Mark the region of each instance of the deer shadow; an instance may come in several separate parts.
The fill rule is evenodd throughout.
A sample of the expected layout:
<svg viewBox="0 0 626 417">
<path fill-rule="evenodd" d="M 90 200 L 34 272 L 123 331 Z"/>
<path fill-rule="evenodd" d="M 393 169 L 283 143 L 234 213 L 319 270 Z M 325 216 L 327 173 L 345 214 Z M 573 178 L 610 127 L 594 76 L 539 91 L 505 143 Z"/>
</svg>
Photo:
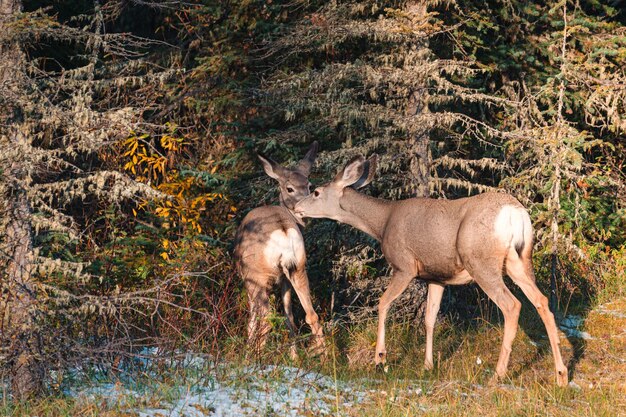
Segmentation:
<svg viewBox="0 0 626 417">
<path fill-rule="evenodd" d="M 458 326 L 462 332 L 468 332 L 476 329 L 477 323 L 486 321 L 490 324 L 502 328 L 504 321 L 499 308 L 474 284 L 469 286 L 453 287 L 447 289 L 442 302 L 440 313 L 447 317 L 452 326 Z M 554 314 L 559 332 L 565 335 L 570 346 L 559 345 L 568 370 L 568 380 L 572 380 L 576 373 L 576 369 L 586 350 L 589 335 L 581 330 L 590 311 L 592 296 L 576 298 L 576 314 L 570 314 L 566 305 L 562 310 L 560 305 Z M 529 339 L 535 350 L 533 355 L 522 360 L 514 370 L 510 368 L 509 372 L 511 377 L 519 376 L 525 368 L 529 367 L 548 356 L 553 356 L 545 326 L 536 309 L 517 286 L 506 276 L 505 283 L 512 293 L 523 304 L 518 322 L 519 328 Z M 462 343 L 462 339 L 441 352 L 442 359 L 449 359 Z M 515 361 L 516 343 L 519 347 L 519 340 L 513 344 L 512 361 Z M 545 295 L 548 291 L 542 291 Z"/>
</svg>

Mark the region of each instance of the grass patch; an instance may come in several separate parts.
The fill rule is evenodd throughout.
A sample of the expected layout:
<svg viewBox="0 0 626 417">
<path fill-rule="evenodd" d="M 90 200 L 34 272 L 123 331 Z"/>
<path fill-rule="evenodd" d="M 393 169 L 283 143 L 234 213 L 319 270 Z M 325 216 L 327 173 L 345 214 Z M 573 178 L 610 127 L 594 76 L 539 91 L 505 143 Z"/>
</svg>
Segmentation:
<svg viewBox="0 0 626 417">
<path fill-rule="evenodd" d="M 184 366 L 184 362 L 156 361 L 150 369 L 133 371 L 132 378 L 110 379 L 107 390 L 95 391 L 101 395 L 60 395 L 25 404 L 10 404 L 6 398 L 0 406 L 0 416 L 100 416 L 111 417 L 139 415 L 139 411 L 170 415 L 173 409 L 191 417 L 212 415 L 228 395 L 237 396 L 239 411 L 230 415 L 284 416 L 286 410 L 295 410 L 302 416 L 328 415 L 393 417 L 398 416 L 618 416 L 626 406 L 626 300 L 622 298 L 600 305 L 588 312 L 580 328 L 592 337 L 576 345 L 564 336 L 560 337 L 565 363 L 575 358 L 572 387 L 560 388 L 555 385 L 553 360 L 542 325 L 525 305 L 521 328 L 514 343 L 508 378 L 497 384 L 490 384 L 501 344 L 502 327 L 497 320 L 458 324 L 446 318 L 437 324 L 435 335 L 435 370 L 423 370 L 424 348 L 424 332 L 409 323 L 388 323 L 389 372 L 378 372 L 370 362 L 373 357 L 375 337 L 375 320 L 349 329 L 336 329 L 328 338 L 330 355 L 323 357 L 310 357 L 305 350 L 305 338 L 300 344 L 300 358 L 294 362 L 289 356 L 286 341 L 279 331 L 262 356 L 244 355 L 245 341 L 237 336 L 226 341 L 219 356 L 192 366 Z M 89 381 L 71 381 L 74 387 L 87 387 Z M 110 395 L 110 390 L 117 390 L 117 395 Z"/>
</svg>

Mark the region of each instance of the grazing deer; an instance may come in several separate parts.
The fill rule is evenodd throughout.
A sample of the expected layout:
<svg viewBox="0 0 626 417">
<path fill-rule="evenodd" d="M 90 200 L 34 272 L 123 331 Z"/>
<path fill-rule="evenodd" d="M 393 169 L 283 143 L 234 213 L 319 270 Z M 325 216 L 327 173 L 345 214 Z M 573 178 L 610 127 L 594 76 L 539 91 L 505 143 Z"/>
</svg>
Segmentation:
<svg viewBox="0 0 626 417">
<path fill-rule="evenodd" d="M 349 162 L 330 183 L 318 188 L 310 195 L 296 204 L 294 211 L 298 217 L 328 218 L 349 224 L 369 234 L 380 242 L 383 254 L 393 269 L 390 284 L 380 299 L 378 308 L 379 318 L 375 362 L 380 364 L 385 362 L 385 320 L 391 303 L 403 292 L 414 277 L 428 281 L 428 295 L 425 315 L 426 337 L 425 369 L 431 369 L 433 365 L 432 349 L 434 325 L 445 285 L 460 285 L 475 281 L 495 303 L 504 314 L 504 334 L 495 377 L 502 377 L 506 374 L 513 341 L 516 334 L 521 304 L 503 283 L 502 268 L 522 290 L 536 308 L 547 330 L 555 363 L 557 383 L 561 386 L 568 385 L 568 371 L 562 360 L 556 324 L 545 297 L 536 286 L 531 260 L 533 233 L 529 215 L 520 202 L 510 195 L 502 193 L 488 193 L 456 200 L 442 200 L 423 198 L 391 201 L 373 198 L 354 191 L 372 182 L 378 160 L 375 154 L 368 160 L 360 156 Z"/>
<path fill-rule="evenodd" d="M 280 193 L 280 206 L 265 206 L 254 209 L 247 214 L 238 229 L 235 240 L 234 254 L 238 271 L 245 283 L 248 295 L 250 315 L 248 329 L 248 339 L 250 344 L 259 348 L 264 347 L 269 329 L 269 324 L 266 317 L 269 311 L 269 291 L 274 284 L 281 282 L 282 297 L 289 330 L 292 338 L 295 334 L 295 325 L 291 305 L 291 286 L 294 289 L 306 313 L 306 320 L 315 338 L 313 348 L 313 353 L 321 353 L 324 348 L 323 332 L 317 315 L 313 308 L 306 269 L 306 256 L 303 239 L 299 226 L 304 226 L 303 221 L 293 216 L 291 211 L 297 202 L 310 194 L 310 184 L 308 179 L 318 148 L 318 143 L 314 142 L 304 158 L 292 169 L 285 168 L 268 158 L 258 156 L 267 175 L 279 181 Z M 291 353 L 292 357 L 296 356 L 295 346 L 292 344 Z"/>
</svg>

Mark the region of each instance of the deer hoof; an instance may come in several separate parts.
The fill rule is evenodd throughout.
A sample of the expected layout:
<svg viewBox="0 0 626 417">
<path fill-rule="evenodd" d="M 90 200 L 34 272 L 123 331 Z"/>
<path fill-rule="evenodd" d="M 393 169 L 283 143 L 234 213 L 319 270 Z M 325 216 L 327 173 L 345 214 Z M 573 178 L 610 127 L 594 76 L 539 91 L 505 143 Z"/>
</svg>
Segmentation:
<svg viewBox="0 0 626 417">
<path fill-rule="evenodd" d="M 556 371 L 557 386 L 564 387 L 568 385 L 568 372 L 566 367 L 565 369 Z"/>
<path fill-rule="evenodd" d="M 375 356 L 375 365 L 385 364 L 386 362 L 386 352 L 377 352 Z"/>
<path fill-rule="evenodd" d="M 389 366 L 383 363 L 379 363 L 375 365 L 376 372 L 381 373 L 388 373 L 389 369 Z"/>
<path fill-rule="evenodd" d="M 308 350 L 308 351 L 311 356 L 317 356 L 322 355 L 326 356 L 327 354 L 325 344 L 322 340 L 322 342 L 315 343 L 310 346 Z"/>
<path fill-rule="evenodd" d="M 429 361 L 426 361 L 424 364 L 424 369 L 428 371 L 431 371 L 434 367 L 433 363 Z"/>
<path fill-rule="evenodd" d="M 501 377 L 496 373 L 489 379 L 488 384 L 488 386 L 493 387 L 499 384 L 501 380 Z"/>
<path fill-rule="evenodd" d="M 299 358 L 297 351 L 297 349 L 295 345 L 291 345 L 289 354 L 292 361 L 297 361 Z"/>
</svg>

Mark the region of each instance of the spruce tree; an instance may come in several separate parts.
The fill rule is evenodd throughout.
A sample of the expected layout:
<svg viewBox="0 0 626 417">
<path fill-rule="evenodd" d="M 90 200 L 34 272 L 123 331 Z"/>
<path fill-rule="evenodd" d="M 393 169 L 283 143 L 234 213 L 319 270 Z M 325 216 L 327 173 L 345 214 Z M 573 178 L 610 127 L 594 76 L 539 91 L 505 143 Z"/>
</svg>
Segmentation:
<svg viewBox="0 0 626 417">
<path fill-rule="evenodd" d="M 464 53 L 452 52 L 451 28 L 444 24 L 439 14 L 443 7 L 437 2 L 360 2 L 325 2 L 318 10 L 312 7 L 298 23 L 289 28 L 267 48 L 267 62 L 273 69 L 264 94 L 273 113 L 276 130 L 259 140 L 266 146 L 283 147 L 289 144 L 316 139 L 322 144 L 317 170 L 326 178 L 332 177 L 340 166 L 355 154 L 380 154 L 379 174 L 375 182 L 368 187 L 373 194 L 392 199 L 415 197 L 461 196 L 494 189 L 495 182 L 480 174 L 499 172 L 504 165 L 483 149 L 494 150 L 499 132 L 475 117 L 469 109 L 477 105 L 497 105 L 507 100 L 485 94 L 469 86 L 472 78 L 480 71 Z M 370 296 L 380 293 L 385 284 L 371 278 L 363 264 L 373 256 L 370 241 L 345 227 L 321 224 L 313 233 L 321 250 L 339 254 L 334 265 L 323 265 L 333 268 L 337 280 L 346 275 L 365 281 L 351 287 Z M 415 314 L 423 290 L 412 287 L 410 304 L 400 300 L 397 305 L 410 305 L 409 312 Z"/>
<path fill-rule="evenodd" d="M 511 128 L 507 135 L 507 153 L 512 173 L 504 182 L 535 212 L 538 241 L 543 253 L 549 255 L 551 275 L 551 308 L 556 310 L 559 271 L 567 268 L 561 268 L 559 258 L 576 259 L 571 265 L 587 258 L 581 247 L 601 241 L 624 242 L 626 237 L 623 231 L 626 217 L 624 197 L 624 178 L 619 166 L 620 138 L 626 127 L 626 72 L 626 34 L 615 20 L 616 10 L 601 5 L 603 16 L 586 13 L 579 2 L 549 2 L 541 7 L 546 10 L 535 23 L 538 36 L 531 40 L 538 45 L 534 55 L 543 65 L 543 72 L 519 81 L 517 89 L 511 89 L 511 99 L 520 104 L 509 108 L 510 116 L 506 122 Z"/>
<path fill-rule="evenodd" d="M 71 346 L 63 345 L 67 340 L 57 338 L 54 326 L 47 325 L 47 320 L 56 317 L 53 310 L 72 301 L 72 290 L 56 284 L 58 278 L 71 276 L 79 286 L 93 279 L 81 258 L 63 259 L 43 249 L 44 236 L 65 235 L 75 249 L 90 241 L 81 229 L 81 221 L 94 202 L 102 201 L 119 206 L 124 202 L 160 196 L 151 187 L 134 181 L 119 170 L 107 170 L 99 158 L 103 150 L 135 131 L 148 129 L 142 122 L 145 109 L 155 106 L 143 100 L 146 95 L 133 93 L 149 80 L 154 88 L 169 74 L 154 70 L 142 60 L 147 42 L 129 34 L 104 33 L 104 16 L 96 1 L 89 13 L 69 22 L 63 22 L 41 10 L 23 12 L 20 0 L 2 0 L 0 12 L 0 100 L 2 124 L 0 130 L 0 193 L 3 199 L 0 233 L 2 272 L 2 343 L 1 365 L 10 378 L 12 395 L 19 400 L 41 393 L 51 358 L 71 353 Z M 90 297 L 93 304 L 86 309 L 92 313 L 105 310 L 107 306 Z M 77 306 L 63 314 L 70 319 Z M 56 53 L 54 60 L 45 54 L 51 51 Z"/>
</svg>

